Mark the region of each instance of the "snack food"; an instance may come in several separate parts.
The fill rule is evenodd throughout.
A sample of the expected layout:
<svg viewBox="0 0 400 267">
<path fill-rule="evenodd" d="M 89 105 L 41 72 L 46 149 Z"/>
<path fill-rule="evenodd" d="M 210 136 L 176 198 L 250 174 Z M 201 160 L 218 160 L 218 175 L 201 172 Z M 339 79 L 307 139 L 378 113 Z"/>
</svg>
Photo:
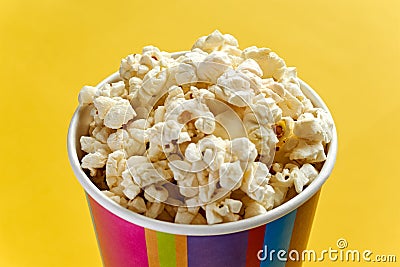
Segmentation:
<svg viewBox="0 0 400 267">
<path fill-rule="evenodd" d="M 172 222 L 190 224 L 212 224 L 239 220 L 265 213 L 302 191 L 317 175 L 325 159 L 325 148 L 332 138 L 333 123 L 328 113 L 320 108 L 314 108 L 311 102 L 301 91 L 295 68 L 287 67 L 284 61 L 268 48 L 249 47 L 241 51 L 234 36 L 216 31 L 209 35 L 199 38 L 190 52 L 184 52 L 178 57 L 152 46 L 143 48 L 142 54 L 129 55 L 122 60 L 120 70 L 121 81 L 105 85 L 98 89 L 88 86 L 83 87 L 79 95 L 80 105 L 88 105 L 92 108 L 91 115 L 93 119 L 89 130 L 90 136 L 81 136 L 81 149 L 87 153 L 82 159 L 81 166 L 88 171 L 93 182 L 110 198 L 126 208 L 149 217 Z"/>
</svg>

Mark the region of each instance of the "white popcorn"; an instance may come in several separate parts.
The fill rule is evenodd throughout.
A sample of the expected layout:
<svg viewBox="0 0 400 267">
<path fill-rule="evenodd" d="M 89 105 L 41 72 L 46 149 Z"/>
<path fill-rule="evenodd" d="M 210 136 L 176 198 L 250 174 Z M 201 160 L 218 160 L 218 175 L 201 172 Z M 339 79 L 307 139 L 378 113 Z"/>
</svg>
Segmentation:
<svg viewBox="0 0 400 267">
<path fill-rule="evenodd" d="M 165 204 L 157 202 L 148 202 L 147 205 L 147 209 L 144 215 L 151 218 L 155 218 L 157 217 L 163 212 Z"/>
<path fill-rule="evenodd" d="M 225 72 L 218 78 L 217 83 L 218 87 L 214 87 L 214 92 L 218 98 L 226 101 L 231 104 L 239 107 L 243 107 L 247 106 L 251 103 L 251 99 L 254 97 L 255 93 L 251 87 L 252 83 L 250 79 L 246 75 L 239 71 L 229 69 Z"/>
<path fill-rule="evenodd" d="M 235 112 L 231 109 L 227 109 L 226 111 L 222 112 L 215 116 L 215 121 L 217 122 L 215 126 L 215 131 L 214 129 L 213 135 L 220 137 L 224 139 L 231 139 L 243 137 L 246 137 L 246 130 L 243 122 L 236 112 Z"/>
<path fill-rule="evenodd" d="M 221 47 L 224 43 L 224 36 L 217 30 L 216 30 L 208 36 L 204 36 L 198 39 L 193 46 L 192 49 L 199 48 L 204 51 L 207 52 L 211 52 Z"/>
<path fill-rule="evenodd" d="M 333 122 L 328 113 L 322 109 L 318 108 L 313 108 L 306 113 L 302 114 L 298 119 L 295 124 L 295 126 L 293 130 L 295 135 L 300 138 L 306 139 L 312 141 L 321 141 L 324 143 L 328 143 L 331 141 L 332 137 Z"/>
<path fill-rule="evenodd" d="M 241 199 L 241 200 L 245 208 L 244 209 L 244 218 L 248 218 L 267 213 L 267 211 L 264 207 L 263 205 L 252 199 L 247 196 L 246 196 Z"/>
<path fill-rule="evenodd" d="M 302 172 L 297 167 L 291 171 L 291 176 L 293 176 L 294 184 L 296 192 L 299 193 L 303 190 L 303 187 L 309 183 L 309 178 Z"/>
<path fill-rule="evenodd" d="M 102 96 L 98 96 L 94 101 L 94 105 L 97 110 L 97 115 L 98 115 L 100 119 L 104 119 L 109 110 L 114 106 L 116 101 L 115 100 L 108 97 Z"/>
<path fill-rule="evenodd" d="M 264 214 L 301 192 L 318 176 L 322 163 L 326 158 L 325 151 L 333 136 L 334 125 L 329 113 L 321 108 L 315 108 L 310 100 L 303 94 L 295 67 L 287 67 L 283 59 L 267 48 L 248 47 L 242 51 L 237 41 L 232 35 L 215 31 L 209 35 L 199 38 L 189 52 L 183 52 L 178 58 L 172 53 L 162 52 L 155 46 L 145 46 L 140 54 L 132 54 L 121 60 L 120 78 L 99 88 L 84 85 L 79 94 L 79 104 L 87 107 L 91 118 L 88 135 L 80 137 L 81 150 L 85 152 L 81 162 L 81 167 L 90 171 L 91 180 L 100 188 L 105 195 L 123 207 L 140 214 L 166 222 L 198 225 L 231 222 Z"/>
<path fill-rule="evenodd" d="M 126 160 L 124 151 L 120 150 L 118 150 L 109 154 L 108 157 L 106 168 L 106 176 L 120 176 L 122 175 L 122 171 L 126 169 L 125 168 Z"/>
<path fill-rule="evenodd" d="M 82 168 L 87 169 L 89 169 L 92 176 L 94 176 L 96 172 L 95 168 L 96 169 L 101 168 L 105 166 L 107 159 L 107 155 L 104 155 L 103 153 L 96 151 L 97 152 L 86 154 L 82 159 L 81 164 Z"/>
<path fill-rule="evenodd" d="M 82 105 L 90 104 L 93 103 L 93 100 L 96 94 L 97 90 L 95 87 L 89 86 L 84 86 L 81 90 L 78 97 L 79 103 Z"/>
<path fill-rule="evenodd" d="M 193 66 L 188 64 L 182 63 L 178 65 L 177 73 L 176 71 L 175 77 L 177 84 L 181 85 L 184 84 L 189 84 L 195 82 L 199 81 L 198 80 L 196 73 L 196 68 Z"/>
<path fill-rule="evenodd" d="M 138 97 L 139 101 L 143 104 L 147 103 L 151 100 L 153 100 L 161 96 L 165 87 L 167 80 L 168 76 L 168 72 L 160 67 L 158 66 L 151 70 L 144 76 L 143 81 L 142 87 L 139 89 L 138 93 Z"/>
<path fill-rule="evenodd" d="M 129 170 L 134 181 L 138 185 L 143 188 L 147 186 L 155 183 L 162 182 L 168 180 L 168 173 L 163 169 L 150 162 L 147 157 L 141 156 L 132 156 L 127 160 L 126 165 Z"/>
<path fill-rule="evenodd" d="M 106 154 L 109 150 L 106 144 L 104 144 L 98 141 L 94 137 L 82 136 L 80 139 L 81 149 L 87 153 L 95 153 L 96 151 L 103 150 Z"/>
<path fill-rule="evenodd" d="M 293 160 L 304 160 L 309 163 L 320 162 L 326 160 L 326 156 L 325 154 L 324 147 L 321 142 L 314 143 L 312 142 L 308 142 L 304 140 L 300 139 L 295 147 L 290 154 L 290 159 Z"/>
<path fill-rule="evenodd" d="M 201 152 L 198 148 L 195 143 L 190 143 L 186 149 L 185 152 L 185 159 L 190 162 L 193 162 L 201 160 L 202 156 Z"/>
<path fill-rule="evenodd" d="M 115 133 L 110 134 L 107 140 L 107 143 L 110 149 L 113 151 L 119 150 L 129 146 L 129 134 L 126 130 L 122 129 L 118 129 Z"/>
<path fill-rule="evenodd" d="M 143 55 L 137 54 L 132 54 L 130 55 L 129 55 L 125 58 L 121 60 L 121 63 L 119 71 L 120 76 L 124 79 L 128 80 L 132 77 L 136 75 L 139 69 L 140 64 L 139 62 L 142 56 Z"/>
<path fill-rule="evenodd" d="M 286 194 L 287 189 L 294 185 L 296 192 L 299 193 L 303 190 L 303 187 L 307 185 L 318 175 L 318 171 L 310 164 L 306 163 L 299 168 L 297 165 L 291 164 L 286 164 L 284 169 L 278 168 L 280 167 L 274 169 L 277 170 L 277 173 L 271 177 L 271 183 L 274 188 L 279 188 L 283 194 Z M 281 197 L 284 198 L 284 196 Z"/>
<path fill-rule="evenodd" d="M 128 101 L 124 99 L 119 99 L 115 98 L 117 102 L 111 107 L 104 118 L 104 125 L 112 129 L 116 129 L 120 128 L 124 124 L 125 124 L 136 116 L 136 114 L 134 110 Z"/>
<path fill-rule="evenodd" d="M 234 163 L 225 163 L 221 164 L 219 171 L 220 183 L 221 187 L 230 190 L 234 190 L 240 187 L 241 185 L 241 180 L 243 177 L 243 172 L 241 168 L 240 163 L 239 161 L 235 161 Z"/>
<path fill-rule="evenodd" d="M 246 163 L 254 161 L 257 156 L 257 151 L 254 144 L 253 143 L 249 141 L 249 139 L 242 137 L 243 138 L 239 138 L 233 139 L 230 143 L 230 150 L 231 154 L 235 155 L 241 162 Z"/>
<path fill-rule="evenodd" d="M 107 140 L 109 136 L 112 132 L 112 129 L 106 127 L 100 126 L 96 126 L 91 133 L 94 138 L 99 141 L 103 143 L 107 143 Z"/>
<path fill-rule="evenodd" d="M 110 191 L 105 191 L 107 190 L 103 191 L 102 192 L 102 193 L 118 204 L 122 205 L 120 206 L 125 206 L 127 203 L 125 199 L 123 198 L 122 198 L 114 193 Z"/>
<path fill-rule="evenodd" d="M 277 80 L 280 80 L 284 74 L 286 65 L 283 59 L 280 58 L 277 54 L 273 52 L 268 48 L 258 48 L 254 46 L 244 49 L 243 52 L 242 57 L 246 59 L 250 58 L 255 60 L 259 65 L 263 72 L 263 78 L 273 78 Z"/>
<path fill-rule="evenodd" d="M 128 209 L 129 209 L 137 213 L 139 213 L 141 214 L 146 212 L 147 208 L 144 199 L 140 197 L 136 197 L 128 202 Z"/>
<path fill-rule="evenodd" d="M 117 97 L 111 98 L 101 96 L 94 99 L 94 104 L 97 110 L 99 118 L 104 120 L 104 125 L 112 129 L 117 129 L 121 127 L 125 124 L 130 120 L 136 116 L 136 114 L 134 110 L 130 104 L 128 100 Z"/>
<path fill-rule="evenodd" d="M 207 224 L 207 220 L 199 213 L 197 213 L 197 214 L 191 222 L 191 224 L 196 225 L 203 225 Z"/>
<path fill-rule="evenodd" d="M 250 58 L 251 59 L 247 59 L 244 61 L 235 69 L 241 72 L 247 71 L 252 73 L 260 77 L 264 76 L 263 75 L 263 71 L 262 70 L 256 61 Z"/>
<path fill-rule="evenodd" d="M 129 79 L 129 87 L 127 99 L 131 101 L 132 106 L 135 108 L 136 108 L 141 105 L 140 104 L 139 100 L 137 99 L 138 97 L 139 91 L 143 84 L 143 80 L 137 77 L 133 77 Z"/>
<path fill-rule="evenodd" d="M 168 198 L 168 193 L 167 189 L 160 185 L 152 184 L 144 188 L 145 193 L 153 198 L 155 201 L 160 202 L 165 202 Z M 153 200 L 152 202 L 154 202 Z"/>
<path fill-rule="evenodd" d="M 179 98 L 174 101 L 172 96 L 169 96 L 169 102 L 173 102 L 166 108 L 166 112 L 164 116 L 167 122 L 173 121 L 176 125 L 173 127 L 179 131 L 179 126 L 175 123 L 183 124 L 193 119 L 196 120 L 194 124 L 198 130 L 206 134 L 210 134 L 214 131 L 215 127 L 215 121 L 214 116 L 209 110 L 207 106 L 198 99 L 193 99 L 187 100 Z"/>
<path fill-rule="evenodd" d="M 304 173 L 304 174 L 309 180 L 309 182 L 311 182 L 317 177 L 319 172 L 310 164 L 306 163 L 300 167 L 300 171 Z"/>
<path fill-rule="evenodd" d="M 106 88 L 108 85 L 110 88 L 110 96 L 113 97 L 122 97 L 127 95 L 127 91 L 125 88 L 125 83 L 122 81 L 118 81 L 120 82 L 111 83 L 111 86 L 110 84 L 106 84 Z"/>
<path fill-rule="evenodd" d="M 294 176 L 292 175 L 291 174 L 290 170 L 286 167 L 285 169 L 277 170 L 275 176 L 274 174 L 271 178 L 271 185 L 275 186 L 284 187 L 290 187 L 293 185 L 294 181 Z"/>
<path fill-rule="evenodd" d="M 199 81 L 205 82 L 209 82 L 214 84 L 217 83 L 217 79 L 229 68 L 231 67 L 231 61 L 229 57 L 224 52 L 216 51 L 208 55 L 203 61 L 198 64 L 197 74 Z"/>
<path fill-rule="evenodd" d="M 175 219 L 175 223 L 184 224 L 190 224 L 194 219 L 197 215 L 199 210 L 199 207 L 190 208 L 184 207 L 179 207 L 176 214 Z"/>
<path fill-rule="evenodd" d="M 126 170 L 122 172 L 122 181 L 120 184 L 123 188 L 123 193 L 127 198 L 131 200 L 137 197 L 137 196 L 141 191 L 141 189 L 138 184 L 135 183 L 129 170 L 130 169 L 126 169 Z"/>
<path fill-rule="evenodd" d="M 242 204 L 240 201 L 231 199 L 226 199 L 218 203 L 214 202 L 209 204 L 205 206 L 207 223 L 210 224 L 214 224 L 223 222 L 236 221 L 240 218 L 238 214 L 241 208 Z"/>
<path fill-rule="evenodd" d="M 225 146 L 228 144 L 221 139 L 213 135 L 209 135 L 199 140 L 198 144 L 198 148 L 201 153 L 204 153 L 203 158 L 203 162 L 205 162 L 208 168 L 212 171 L 217 171 L 221 165 L 224 161 L 227 147 Z M 192 171 L 198 170 L 196 168 L 192 168 Z"/>
<path fill-rule="evenodd" d="M 206 52 L 210 53 L 214 51 L 223 51 L 230 55 L 240 56 L 241 52 L 238 48 L 238 42 L 232 35 L 228 34 L 222 34 L 217 30 L 207 36 L 200 37 L 195 43 L 192 48 L 192 50 L 200 49 Z"/>
<path fill-rule="evenodd" d="M 266 187 L 268 185 L 270 176 L 269 171 L 266 165 L 260 162 L 254 162 L 249 165 L 245 172 L 243 179 L 243 182 L 240 188 L 245 193 L 251 198 L 259 202 L 263 201 L 265 197 L 265 192 L 267 192 Z"/>
</svg>

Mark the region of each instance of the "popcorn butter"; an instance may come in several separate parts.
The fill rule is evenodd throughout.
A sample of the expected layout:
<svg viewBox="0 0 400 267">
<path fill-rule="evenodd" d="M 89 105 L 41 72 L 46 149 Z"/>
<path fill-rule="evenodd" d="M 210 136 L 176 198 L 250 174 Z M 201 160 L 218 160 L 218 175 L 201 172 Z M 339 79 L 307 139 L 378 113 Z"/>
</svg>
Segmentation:
<svg viewBox="0 0 400 267">
<path fill-rule="evenodd" d="M 80 140 L 82 150 L 86 153 L 81 161 L 81 166 L 105 195 L 120 205 L 134 212 L 156 219 L 183 224 L 212 224 L 236 221 L 266 213 L 289 199 L 292 192 L 301 193 L 318 175 L 321 165 L 326 159 L 325 149 L 332 139 L 333 121 L 324 109 L 314 107 L 309 99 L 301 91 L 296 68 L 286 66 L 285 61 L 269 48 L 260 48 L 253 46 L 241 50 L 237 40 L 231 35 L 215 31 L 209 35 L 200 37 L 190 50 L 178 55 L 162 51 L 153 45 L 144 47 L 141 54 L 132 54 L 122 59 L 119 70 L 120 80 L 106 84 L 100 88 L 84 86 L 79 93 L 79 102 L 90 109 L 91 122 L 88 136 L 82 136 Z"/>
</svg>

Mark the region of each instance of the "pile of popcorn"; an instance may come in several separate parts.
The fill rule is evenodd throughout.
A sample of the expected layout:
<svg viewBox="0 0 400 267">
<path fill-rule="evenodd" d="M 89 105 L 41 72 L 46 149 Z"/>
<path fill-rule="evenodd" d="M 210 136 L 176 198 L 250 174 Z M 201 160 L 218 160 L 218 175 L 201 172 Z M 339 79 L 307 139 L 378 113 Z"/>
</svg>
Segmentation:
<svg viewBox="0 0 400 267">
<path fill-rule="evenodd" d="M 326 145 L 331 141 L 333 124 L 329 114 L 321 108 L 315 108 L 309 99 L 302 93 L 295 68 L 287 67 L 283 59 L 269 49 L 252 46 L 241 50 L 236 39 L 231 35 L 215 31 L 209 35 L 199 38 L 190 51 L 178 54 L 161 51 L 152 45 L 144 47 L 142 53 L 129 55 L 121 61 L 119 72 L 120 80 L 98 88 L 86 86 L 81 89 L 79 96 L 80 104 L 90 109 L 91 121 L 88 136 L 82 136 L 80 140 L 82 150 L 87 153 L 82 159 L 81 166 L 104 194 L 122 206 L 139 214 L 165 221 L 183 224 L 213 224 L 235 221 L 266 213 L 299 193 L 317 177 L 326 157 Z"/>
</svg>

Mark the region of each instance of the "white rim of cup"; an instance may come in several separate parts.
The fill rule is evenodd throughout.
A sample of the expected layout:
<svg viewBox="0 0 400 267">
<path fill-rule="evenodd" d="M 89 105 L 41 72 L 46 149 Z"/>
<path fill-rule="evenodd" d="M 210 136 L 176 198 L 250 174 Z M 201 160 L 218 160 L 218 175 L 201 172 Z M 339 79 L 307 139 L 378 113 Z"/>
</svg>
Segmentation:
<svg viewBox="0 0 400 267">
<path fill-rule="evenodd" d="M 243 231 L 257 227 L 279 219 L 302 205 L 315 194 L 319 191 L 332 172 L 336 160 L 337 150 L 337 134 L 335 124 L 333 127 L 333 136 L 328 149 L 327 158 L 319 174 L 310 185 L 309 185 L 301 192 L 286 202 L 264 214 L 249 218 L 237 221 L 211 225 L 192 225 L 172 223 L 150 218 L 127 209 L 121 206 L 106 196 L 98 189 L 81 168 L 78 156 L 77 149 L 80 137 L 77 136 L 77 127 L 81 117 L 82 109 L 80 105 L 76 110 L 73 116 L 69 126 L 67 141 L 67 146 L 70 163 L 76 176 L 86 192 L 91 197 L 104 208 L 119 217 L 129 222 L 142 227 L 157 231 L 180 235 L 199 236 L 220 235 L 233 233 Z M 311 100 L 314 106 L 322 108 L 328 112 L 331 117 L 329 110 L 323 101 L 319 96 L 310 86 L 299 78 L 302 92 Z M 104 85 L 104 84 L 121 80 L 118 71 L 105 79 L 96 86 L 98 88 Z M 180 55 L 183 53 L 177 53 L 174 55 Z"/>
</svg>

